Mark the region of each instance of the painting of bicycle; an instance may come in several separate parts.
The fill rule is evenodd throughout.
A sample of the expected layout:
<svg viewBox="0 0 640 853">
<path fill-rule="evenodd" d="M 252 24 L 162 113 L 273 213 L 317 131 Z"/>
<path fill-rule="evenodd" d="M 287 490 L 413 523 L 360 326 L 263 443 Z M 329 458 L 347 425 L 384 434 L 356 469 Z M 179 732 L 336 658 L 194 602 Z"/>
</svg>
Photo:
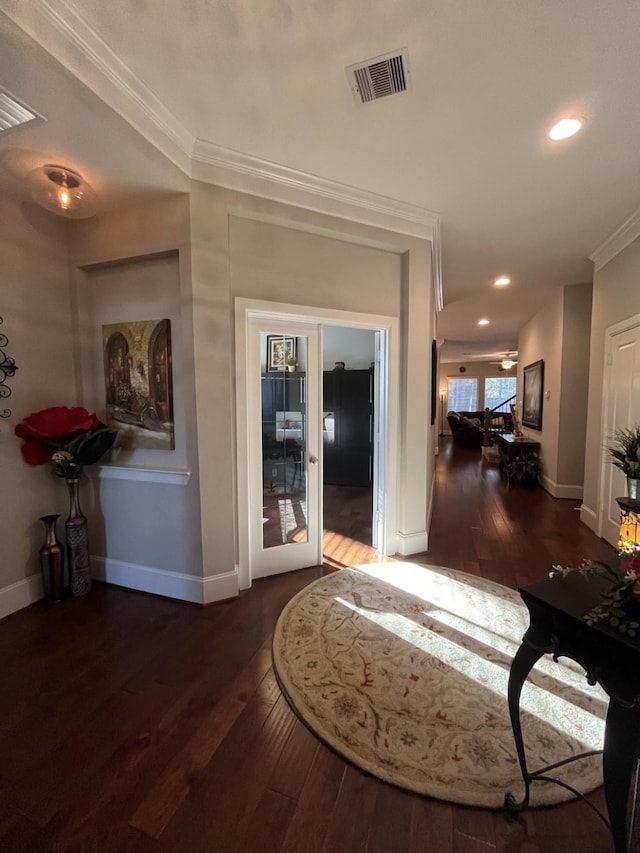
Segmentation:
<svg viewBox="0 0 640 853">
<path fill-rule="evenodd" d="M 118 446 L 129 449 L 141 448 L 171 450 L 175 448 L 174 433 L 171 347 L 171 328 L 169 319 L 126 322 L 102 326 L 106 399 L 106 421 L 119 430 Z"/>
</svg>

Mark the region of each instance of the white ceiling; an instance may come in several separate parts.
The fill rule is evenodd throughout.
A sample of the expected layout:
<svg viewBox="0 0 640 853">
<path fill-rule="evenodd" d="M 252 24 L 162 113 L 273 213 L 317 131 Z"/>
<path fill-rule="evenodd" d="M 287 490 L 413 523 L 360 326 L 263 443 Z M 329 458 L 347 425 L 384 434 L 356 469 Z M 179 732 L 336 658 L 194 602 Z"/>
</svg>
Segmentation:
<svg viewBox="0 0 640 853">
<path fill-rule="evenodd" d="M 193 151 L 209 144 L 436 213 L 440 219 L 444 308 L 437 323 L 446 358 L 460 359 L 465 352 L 513 350 L 519 328 L 537 309 L 551 288 L 592 279 L 591 255 L 640 205 L 640 4 L 635 0 L 348 0 L 261 0 L 252 4 L 235 0 L 0 0 L 0 83 L 46 117 L 47 123 L 0 134 L 0 178 L 20 191 L 19 177 L 30 167 L 54 160 L 77 169 L 92 183 L 107 208 L 138 197 L 187 189 Z M 355 104 L 344 67 L 404 47 L 409 50 L 410 91 L 365 105 Z M 568 112 L 584 116 L 587 125 L 579 136 L 561 143 L 550 143 L 545 133 L 554 120 Z M 498 292 L 490 283 L 502 272 L 511 275 L 512 287 Z M 486 328 L 475 325 L 482 314 L 492 321 Z"/>
</svg>

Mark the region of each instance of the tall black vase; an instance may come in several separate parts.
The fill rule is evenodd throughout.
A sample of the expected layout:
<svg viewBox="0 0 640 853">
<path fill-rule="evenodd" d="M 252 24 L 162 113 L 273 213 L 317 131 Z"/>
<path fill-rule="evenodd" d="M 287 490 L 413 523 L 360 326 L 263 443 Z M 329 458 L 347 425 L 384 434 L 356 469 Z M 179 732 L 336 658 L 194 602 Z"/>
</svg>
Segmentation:
<svg viewBox="0 0 640 853">
<path fill-rule="evenodd" d="M 60 604 L 62 597 L 63 578 L 64 568 L 64 548 L 57 539 L 56 530 L 56 522 L 60 515 L 55 514 L 41 517 L 41 521 L 45 524 L 46 532 L 45 542 L 40 551 L 40 557 L 45 594 L 48 598 L 51 604 Z"/>
<path fill-rule="evenodd" d="M 91 588 L 90 561 L 90 554 L 88 536 L 87 519 L 82 513 L 79 502 L 79 479 L 66 480 L 69 491 L 70 501 L 69 515 L 65 522 L 69 579 L 71 595 L 77 597 L 87 594 Z"/>
</svg>

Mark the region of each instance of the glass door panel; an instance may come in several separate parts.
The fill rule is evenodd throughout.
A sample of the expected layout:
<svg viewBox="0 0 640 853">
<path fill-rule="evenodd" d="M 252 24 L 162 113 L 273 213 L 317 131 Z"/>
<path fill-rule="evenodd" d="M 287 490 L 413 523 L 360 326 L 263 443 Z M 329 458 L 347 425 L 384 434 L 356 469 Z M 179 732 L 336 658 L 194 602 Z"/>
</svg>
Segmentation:
<svg viewBox="0 0 640 853">
<path fill-rule="evenodd" d="M 262 547 L 266 549 L 293 543 L 308 543 L 307 442 L 307 380 L 306 371 L 308 343 L 306 336 L 262 334 L 261 348 L 266 354 L 266 371 L 261 375 L 262 449 Z"/>
</svg>

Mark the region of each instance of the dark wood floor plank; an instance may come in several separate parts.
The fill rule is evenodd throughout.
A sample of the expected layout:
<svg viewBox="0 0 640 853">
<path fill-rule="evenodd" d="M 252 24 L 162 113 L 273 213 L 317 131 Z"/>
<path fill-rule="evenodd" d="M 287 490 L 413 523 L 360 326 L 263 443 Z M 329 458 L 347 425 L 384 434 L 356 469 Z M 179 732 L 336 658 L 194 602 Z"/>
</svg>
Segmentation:
<svg viewBox="0 0 640 853">
<path fill-rule="evenodd" d="M 309 731 L 305 725 L 296 718 L 291 732 L 285 744 L 280 757 L 269 782 L 270 789 L 288 798 L 297 800 L 313 762 L 320 745 L 316 737 Z"/>
<path fill-rule="evenodd" d="M 405 851 L 409 847 L 411 832 L 413 797 L 402 790 L 388 784 L 380 783 L 377 786 L 378 791 L 371 820 L 367 853 L 386 853 L 392 849 Z"/>
<path fill-rule="evenodd" d="M 271 649 L 262 648 L 238 677 L 227 695 L 214 706 L 184 747 L 171 761 L 130 820 L 131 825 L 157 840 L 188 794 L 191 778 L 199 773 L 209 762 L 247 704 L 248 698 L 253 695 L 271 667 Z"/>
<path fill-rule="evenodd" d="M 334 809 L 347 767 L 344 761 L 326 747 L 321 746 L 316 755 L 310 772 L 300 795 L 281 849 L 281 853 L 322 853 Z"/>
<path fill-rule="evenodd" d="M 407 853 L 424 853 L 428 851 L 451 851 L 453 847 L 453 816 L 454 808 L 451 804 L 436 800 L 415 796 L 412 802 L 411 831 Z"/>
<path fill-rule="evenodd" d="M 365 773 L 351 766 L 347 766 L 332 814 L 322 850 L 325 853 L 331 853 L 340 849 L 348 850 L 352 853 L 368 853 L 370 838 L 374 823 L 374 816 L 378 794 L 377 788 Z"/>
<path fill-rule="evenodd" d="M 578 848 L 586 853 L 609 853 L 613 848 L 606 830 L 583 802 L 576 801 L 548 809 L 530 809 L 513 822 L 500 811 L 465 808 L 398 790 L 356 769 L 319 742 L 294 715 L 281 694 L 271 668 L 271 639 L 279 613 L 292 596 L 318 578 L 345 565 L 381 560 L 370 547 L 370 497 L 366 491 L 332 489 L 333 506 L 325 512 L 324 565 L 258 581 L 236 599 L 204 609 L 96 583 L 90 595 L 50 610 L 37 604 L 0 621 L 0 653 L 4 662 L 0 685 L 0 851 L 10 853 L 354 853 L 554 853 Z M 577 564 L 585 557 L 609 557 L 614 551 L 579 522 L 578 501 L 553 500 L 544 490 L 511 487 L 479 451 L 456 448 L 445 440 L 436 467 L 436 489 L 428 552 L 408 558 L 412 562 L 448 566 L 516 588 L 545 577 L 553 563 Z M 590 796 L 603 806 L 602 790 Z"/>
</svg>

